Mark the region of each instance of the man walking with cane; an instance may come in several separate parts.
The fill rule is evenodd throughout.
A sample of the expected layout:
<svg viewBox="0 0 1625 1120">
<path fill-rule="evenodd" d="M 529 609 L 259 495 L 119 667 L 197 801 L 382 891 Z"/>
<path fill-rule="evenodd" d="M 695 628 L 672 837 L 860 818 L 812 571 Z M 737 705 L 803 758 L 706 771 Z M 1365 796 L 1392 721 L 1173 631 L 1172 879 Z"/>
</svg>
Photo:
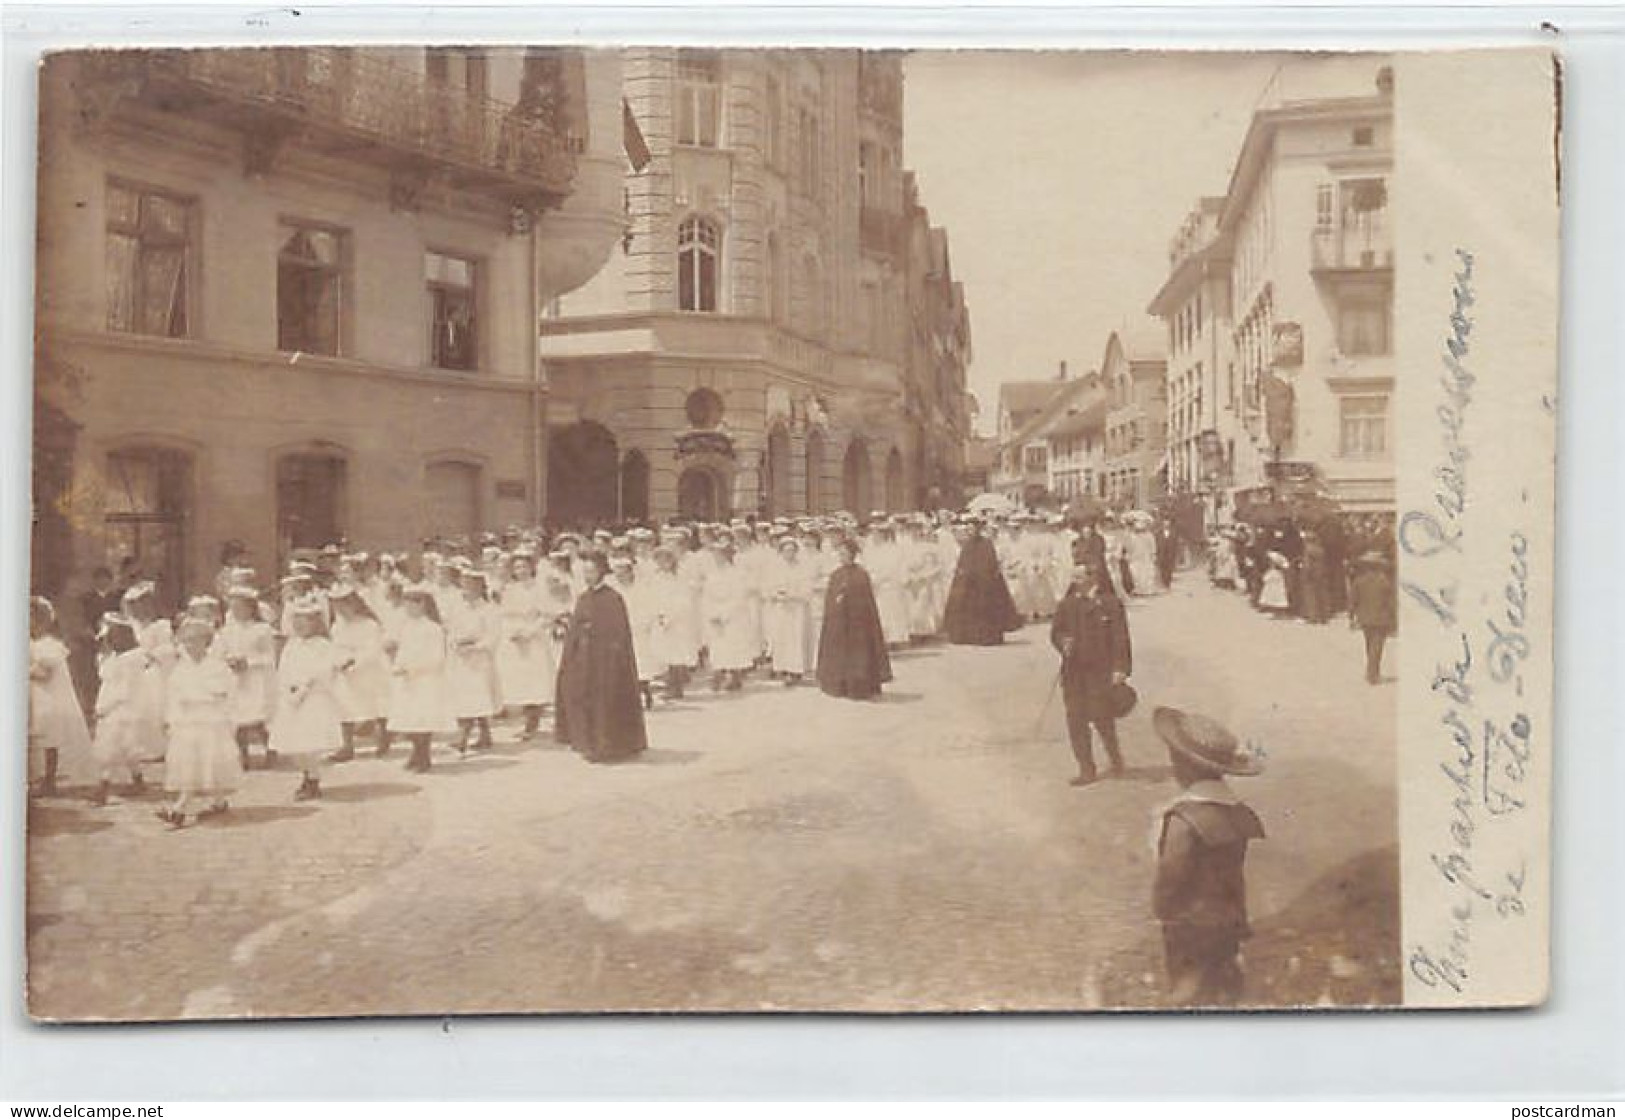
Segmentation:
<svg viewBox="0 0 1625 1120">
<path fill-rule="evenodd" d="M 1126 683 L 1132 671 L 1131 641 L 1124 608 L 1099 562 L 1081 555 L 1073 570 L 1072 582 L 1053 619 L 1050 639 L 1062 658 L 1060 676 L 1070 743 L 1080 771 L 1070 784 L 1083 787 L 1097 780 L 1098 775 L 1093 755 L 1093 733 L 1099 733 L 1114 776 L 1124 771 L 1115 722 L 1132 708 L 1135 692 Z"/>
</svg>

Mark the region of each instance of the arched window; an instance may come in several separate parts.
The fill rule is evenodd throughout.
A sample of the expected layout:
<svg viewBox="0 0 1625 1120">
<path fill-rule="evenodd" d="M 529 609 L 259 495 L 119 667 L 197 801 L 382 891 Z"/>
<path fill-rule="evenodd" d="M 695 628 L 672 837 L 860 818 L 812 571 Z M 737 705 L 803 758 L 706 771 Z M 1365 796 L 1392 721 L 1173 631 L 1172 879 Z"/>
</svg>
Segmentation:
<svg viewBox="0 0 1625 1120">
<path fill-rule="evenodd" d="M 685 311 L 715 312 L 719 310 L 719 293 L 721 234 L 716 223 L 702 217 L 690 216 L 680 224 L 678 242 L 678 286 L 679 308 Z"/>
</svg>

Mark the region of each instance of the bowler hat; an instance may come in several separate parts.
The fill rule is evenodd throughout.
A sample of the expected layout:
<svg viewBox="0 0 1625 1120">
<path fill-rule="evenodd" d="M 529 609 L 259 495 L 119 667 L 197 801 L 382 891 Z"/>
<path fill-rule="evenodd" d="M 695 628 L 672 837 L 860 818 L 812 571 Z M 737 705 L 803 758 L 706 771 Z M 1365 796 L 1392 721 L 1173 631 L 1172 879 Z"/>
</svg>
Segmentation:
<svg viewBox="0 0 1625 1120">
<path fill-rule="evenodd" d="M 1110 686 L 1107 693 L 1107 700 L 1111 718 L 1122 719 L 1129 715 L 1136 706 L 1138 698 L 1137 691 L 1126 682 L 1117 682 Z"/>
<path fill-rule="evenodd" d="M 1153 726 L 1170 749 L 1203 769 L 1229 775 L 1246 776 L 1256 775 L 1263 770 L 1262 760 L 1254 749 L 1239 742 L 1233 733 L 1214 720 L 1196 713 L 1189 713 L 1170 707 L 1158 707 L 1153 714 Z"/>
</svg>

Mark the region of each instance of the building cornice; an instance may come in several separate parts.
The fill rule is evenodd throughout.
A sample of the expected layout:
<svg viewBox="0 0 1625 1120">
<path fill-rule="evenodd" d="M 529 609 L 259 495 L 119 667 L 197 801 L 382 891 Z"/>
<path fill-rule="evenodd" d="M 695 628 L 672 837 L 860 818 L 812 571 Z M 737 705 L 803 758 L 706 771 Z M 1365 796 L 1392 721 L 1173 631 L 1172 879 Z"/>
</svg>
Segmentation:
<svg viewBox="0 0 1625 1120">
<path fill-rule="evenodd" d="M 38 340 L 41 347 L 61 345 L 165 358 L 184 363 L 219 363 L 262 367 L 280 374 L 292 366 L 335 376 L 405 382 L 485 392 L 527 394 L 542 387 L 536 381 L 477 371 L 466 373 L 428 368 L 386 365 L 353 358 L 247 350 L 203 340 L 162 338 L 154 336 L 42 326 Z"/>
</svg>

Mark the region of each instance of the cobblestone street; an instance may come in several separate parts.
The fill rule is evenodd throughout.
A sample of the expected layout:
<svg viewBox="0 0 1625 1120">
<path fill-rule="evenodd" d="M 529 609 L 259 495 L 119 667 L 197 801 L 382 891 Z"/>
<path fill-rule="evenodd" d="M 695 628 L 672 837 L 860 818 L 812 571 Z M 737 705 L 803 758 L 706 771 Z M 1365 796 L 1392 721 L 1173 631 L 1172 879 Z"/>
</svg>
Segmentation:
<svg viewBox="0 0 1625 1120">
<path fill-rule="evenodd" d="M 1152 817 L 1174 791 L 1149 715 L 1157 703 L 1203 710 L 1265 744 L 1270 762 L 1263 777 L 1236 782 L 1270 832 L 1249 857 L 1250 897 L 1258 935 L 1248 948 L 1251 994 L 1277 1000 L 1354 1003 L 1397 998 L 1393 684 L 1365 685 L 1360 637 L 1340 621 L 1322 627 L 1265 618 L 1192 572 L 1170 594 L 1130 603 L 1140 707 L 1121 725 L 1129 775 L 1075 790 L 1058 694 L 1045 703 L 1057 665 L 1043 626 L 1030 626 L 1002 649 L 930 646 L 900 653 L 883 702 L 847 703 L 757 680 L 736 696 L 699 691 L 650 715 L 651 750 L 637 764 L 593 768 L 545 738 L 526 744 L 507 723 L 493 753 L 460 761 L 442 751 L 431 775 L 405 775 L 398 756 L 332 767 L 319 804 L 293 805 L 297 774 L 255 772 L 228 817 L 173 834 L 152 817 L 157 798 L 98 809 L 65 797 L 33 808 L 29 910 L 31 1007 L 36 1016 L 134 1018 L 612 1010 L 1091 1008 L 1154 1000 L 1159 979 L 1150 901 Z M 1226 649 L 1189 645 L 1181 634 L 1226 635 Z"/>
</svg>

